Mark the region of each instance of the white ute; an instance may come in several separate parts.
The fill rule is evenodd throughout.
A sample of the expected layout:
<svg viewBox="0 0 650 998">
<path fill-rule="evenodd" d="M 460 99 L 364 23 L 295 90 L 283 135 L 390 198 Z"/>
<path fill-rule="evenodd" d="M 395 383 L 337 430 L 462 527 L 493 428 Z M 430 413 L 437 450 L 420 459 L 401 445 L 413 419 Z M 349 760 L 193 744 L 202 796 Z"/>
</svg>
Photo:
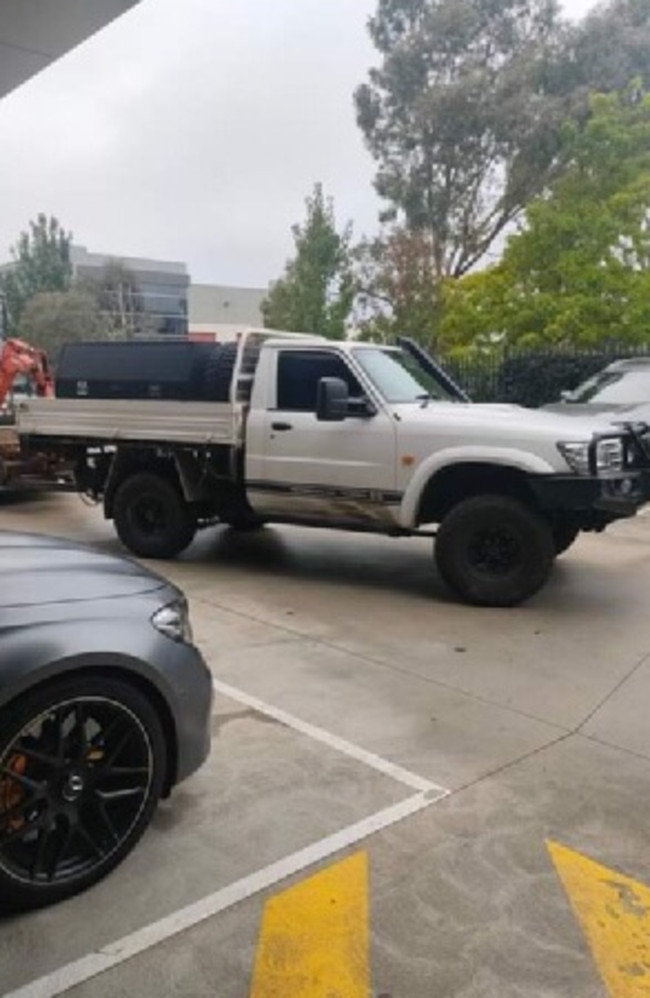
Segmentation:
<svg viewBox="0 0 650 998">
<path fill-rule="evenodd" d="M 134 554 L 149 558 L 173 558 L 190 544 L 198 528 L 222 521 L 238 529 L 253 529 L 269 521 L 397 536 L 416 535 L 437 526 L 435 557 L 439 573 L 459 596 L 478 605 L 511 606 L 530 598 L 546 581 L 556 556 L 568 548 L 580 531 L 599 531 L 618 518 L 631 516 L 650 498 L 650 437 L 645 426 L 614 425 L 601 418 L 578 418 L 513 406 L 471 404 L 428 356 L 408 340 L 398 347 L 351 342 L 334 342 L 308 336 L 248 330 L 234 343 L 215 347 L 206 368 L 204 397 L 197 401 L 165 399 L 159 384 L 144 398 L 95 398 L 91 381 L 78 379 L 75 397 L 24 401 L 19 407 L 16 426 L 27 453 L 57 453 L 74 472 L 77 489 L 103 501 L 106 516 L 113 519 L 122 542 Z"/>
</svg>

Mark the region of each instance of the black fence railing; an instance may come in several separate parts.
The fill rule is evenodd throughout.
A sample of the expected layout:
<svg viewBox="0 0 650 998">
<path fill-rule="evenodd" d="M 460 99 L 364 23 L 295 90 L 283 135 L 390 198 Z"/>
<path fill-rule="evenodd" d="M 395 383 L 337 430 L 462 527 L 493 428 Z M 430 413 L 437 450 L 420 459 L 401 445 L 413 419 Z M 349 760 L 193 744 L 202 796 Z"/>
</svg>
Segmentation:
<svg viewBox="0 0 650 998">
<path fill-rule="evenodd" d="M 558 400 L 562 391 L 575 389 L 579 384 L 599 371 L 613 361 L 637 356 L 650 357 L 650 345 L 639 347 L 612 344 L 598 349 L 511 350 L 463 359 L 441 358 L 443 366 L 475 402 L 504 402 L 536 407 Z"/>
</svg>

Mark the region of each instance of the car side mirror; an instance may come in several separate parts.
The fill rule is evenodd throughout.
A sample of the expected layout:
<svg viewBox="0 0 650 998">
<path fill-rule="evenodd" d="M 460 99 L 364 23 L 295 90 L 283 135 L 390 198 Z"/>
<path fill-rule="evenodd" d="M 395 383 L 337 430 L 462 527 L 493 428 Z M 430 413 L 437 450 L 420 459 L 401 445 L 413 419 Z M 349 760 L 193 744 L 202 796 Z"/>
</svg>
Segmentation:
<svg viewBox="0 0 650 998">
<path fill-rule="evenodd" d="M 349 388 L 345 381 L 339 378 L 327 377 L 321 379 L 318 383 L 316 414 L 318 422 L 342 422 L 349 416 Z"/>
<path fill-rule="evenodd" d="M 377 409 L 371 400 L 364 396 L 362 397 L 352 398 L 349 400 L 348 415 L 359 418 L 368 419 L 377 415 Z"/>
<path fill-rule="evenodd" d="M 573 393 L 569 390 L 563 390 L 560 394 L 561 401 L 566 402 L 570 401 Z"/>
</svg>

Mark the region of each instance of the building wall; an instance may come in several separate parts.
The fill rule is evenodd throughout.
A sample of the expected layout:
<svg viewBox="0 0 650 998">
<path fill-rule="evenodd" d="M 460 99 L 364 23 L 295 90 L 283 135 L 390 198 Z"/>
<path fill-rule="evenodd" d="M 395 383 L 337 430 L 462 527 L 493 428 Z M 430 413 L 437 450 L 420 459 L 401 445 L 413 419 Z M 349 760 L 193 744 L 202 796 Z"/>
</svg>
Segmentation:
<svg viewBox="0 0 650 998">
<path fill-rule="evenodd" d="M 192 284 L 189 290 L 189 333 L 201 337 L 210 335 L 219 340 L 233 339 L 242 329 L 263 327 L 261 305 L 268 292 L 264 289 L 248 288 L 238 288 L 218 285 Z"/>
<path fill-rule="evenodd" d="M 217 323 L 209 324 L 192 324 L 190 321 L 189 325 L 188 338 L 196 342 L 217 342 L 221 343 L 233 341 L 239 338 L 242 333 L 252 329 L 263 328 L 250 323 L 230 324 L 222 324 Z"/>
<path fill-rule="evenodd" d="M 123 265 L 133 276 L 137 291 L 138 308 L 142 309 L 142 319 L 138 322 L 140 335 L 160 335 L 185 336 L 187 331 L 189 275 L 185 263 L 119 256 L 89 252 L 85 247 L 73 246 L 71 252 L 74 279 L 96 281 L 100 279 L 106 267 L 114 262 Z M 115 292 L 116 299 L 119 293 Z"/>
<path fill-rule="evenodd" d="M 113 263 L 119 263 L 132 274 L 142 315 L 136 322 L 136 335 L 151 336 L 185 336 L 189 334 L 195 339 L 226 341 L 234 339 L 244 330 L 264 327 L 261 304 L 268 293 L 266 289 L 230 287 L 221 285 L 191 284 L 186 264 L 178 261 L 168 261 L 91 252 L 85 247 L 72 245 L 70 254 L 74 281 L 94 283 L 100 280 L 106 267 Z M 0 265 L 0 271 L 13 269 L 14 263 Z M 116 298 L 110 302 L 117 308 L 119 292 L 112 292 Z"/>
</svg>

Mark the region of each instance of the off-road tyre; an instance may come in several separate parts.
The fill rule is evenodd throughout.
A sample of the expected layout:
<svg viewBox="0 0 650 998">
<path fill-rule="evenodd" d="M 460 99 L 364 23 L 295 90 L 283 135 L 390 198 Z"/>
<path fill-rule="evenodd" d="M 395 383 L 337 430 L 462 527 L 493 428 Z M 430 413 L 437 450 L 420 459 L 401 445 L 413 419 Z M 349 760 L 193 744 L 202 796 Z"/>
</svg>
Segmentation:
<svg viewBox="0 0 650 998">
<path fill-rule="evenodd" d="M 517 499 L 497 494 L 477 496 L 460 502 L 447 514 L 440 527 L 435 544 L 435 558 L 438 570 L 447 585 L 467 602 L 481 606 L 508 607 L 518 605 L 536 594 L 547 580 L 555 557 L 555 543 L 550 525 L 541 516 Z"/>
<path fill-rule="evenodd" d="M 117 533 L 124 546 L 136 556 L 151 559 L 172 559 L 187 548 L 195 536 L 197 524 L 182 496 L 173 483 L 163 476 L 149 472 L 141 472 L 127 478 L 118 489 L 113 503 L 113 516 Z"/>
</svg>

